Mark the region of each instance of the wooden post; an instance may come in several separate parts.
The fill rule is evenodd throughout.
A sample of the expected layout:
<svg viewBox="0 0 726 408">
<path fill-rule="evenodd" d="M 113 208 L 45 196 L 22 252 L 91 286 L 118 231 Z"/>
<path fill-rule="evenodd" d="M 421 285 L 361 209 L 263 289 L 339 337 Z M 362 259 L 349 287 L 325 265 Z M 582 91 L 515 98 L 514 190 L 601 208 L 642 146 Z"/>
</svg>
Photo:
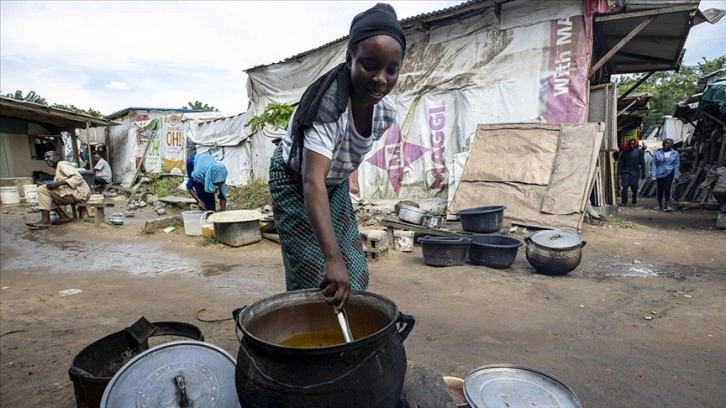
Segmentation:
<svg viewBox="0 0 726 408">
<path fill-rule="evenodd" d="M 73 158 L 74 162 L 78 164 L 80 167 L 79 155 L 78 148 L 77 137 L 75 133 L 75 128 L 70 128 L 69 132 L 71 137 L 72 148 L 73 152 Z"/>
</svg>

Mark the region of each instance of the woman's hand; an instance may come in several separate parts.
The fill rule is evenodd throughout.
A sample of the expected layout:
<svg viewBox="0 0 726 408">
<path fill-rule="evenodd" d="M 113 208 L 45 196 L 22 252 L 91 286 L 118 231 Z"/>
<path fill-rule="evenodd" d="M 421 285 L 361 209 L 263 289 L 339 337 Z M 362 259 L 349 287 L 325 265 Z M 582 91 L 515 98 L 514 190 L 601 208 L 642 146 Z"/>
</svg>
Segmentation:
<svg viewBox="0 0 726 408">
<path fill-rule="evenodd" d="M 350 295 L 350 278 L 348 270 L 342 257 L 335 259 L 326 261 L 325 266 L 324 276 L 320 286 L 323 294 L 326 298 L 326 302 L 330 305 L 333 305 L 336 313 L 341 312 L 347 303 Z"/>
</svg>

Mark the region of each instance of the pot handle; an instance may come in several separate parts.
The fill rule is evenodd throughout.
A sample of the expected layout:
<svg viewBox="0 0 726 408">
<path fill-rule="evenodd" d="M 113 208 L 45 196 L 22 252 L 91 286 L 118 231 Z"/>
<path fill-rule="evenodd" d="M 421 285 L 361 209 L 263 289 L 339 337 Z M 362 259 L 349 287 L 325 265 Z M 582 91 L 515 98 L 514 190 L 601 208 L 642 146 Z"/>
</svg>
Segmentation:
<svg viewBox="0 0 726 408">
<path fill-rule="evenodd" d="M 245 310 L 247 306 L 245 305 L 240 308 L 234 309 L 232 313 L 234 321 L 235 321 L 235 334 L 239 342 L 241 343 L 241 338 L 240 333 L 242 330 L 242 325 L 240 319 L 241 314 Z"/>
<path fill-rule="evenodd" d="M 415 317 L 411 315 L 407 315 L 399 312 L 396 322 L 398 328 L 398 332 L 401 337 L 401 342 L 405 341 L 415 324 Z"/>
<path fill-rule="evenodd" d="M 430 237 L 432 236 L 430 235 L 425 235 L 427 236 L 420 237 L 415 241 L 419 243 L 420 245 L 421 243 L 421 239 L 431 238 Z"/>
<path fill-rule="evenodd" d="M 531 241 L 531 236 L 525 236 L 523 239 L 525 243 L 529 244 Z"/>
<path fill-rule="evenodd" d="M 587 243 L 587 241 L 586 240 L 582 240 L 580 246 L 581 248 L 585 246 Z"/>
</svg>

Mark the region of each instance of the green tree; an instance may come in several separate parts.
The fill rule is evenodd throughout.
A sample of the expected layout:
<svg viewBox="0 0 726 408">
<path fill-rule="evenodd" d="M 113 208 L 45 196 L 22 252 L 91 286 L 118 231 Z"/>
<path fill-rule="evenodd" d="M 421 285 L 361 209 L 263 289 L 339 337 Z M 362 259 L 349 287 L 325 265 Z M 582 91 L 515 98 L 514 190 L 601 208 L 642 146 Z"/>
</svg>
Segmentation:
<svg viewBox="0 0 726 408">
<path fill-rule="evenodd" d="M 251 118 L 245 125 L 251 129 L 254 134 L 264 129 L 266 125 L 271 126 L 274 130 L 287 129 L 288 124 L 294 110 L 294 107 L 290 105 L 273 102 L 266 106 L 265 110 L 262 113 Z"/>
<path fill-rule="evenodd" d="M 685 100 L 697 92 L 697 84 L 700 77 L 726 67 L 726 56 L 722 56 L 712 60 L 702 59 L 702 61 L 692 66 L 682 66 L 678 72 L 656 72 L 641 84 L 634 92 L 639 93 L 647 93 L 653 95 L 650 101 L 648 110 L 643 120 L 643 125 L 646 130 L 650 126 L 660 124 L 663 116 L 672 115 L 678 102 Z M 631 88 L 643 75 L 623 75 L 618 80 L 618 88 L 620 95 Z"/>
<path fill-rule="evenodd" d="M 30 102 L 46 106 L 49 105 L 46 99 L 37 94 L 33 91 L 28 92 L 25 96 L 21 90 L 16 90 L 15 93 L 9 93 L 5 94 L 6 97 L 26 102 Z M 84 109 L 78 108 L 73 105 L 69 105 L 54 103 L 49 107 L 65 110 L 71 112 L 100 118 L 104 115 L 99 111 L 92 108 Z"/>
<path fill-rule="evenodd" d="M 215 107 L 198 100 L 195 101 L 186 103 L 188 104 L 188 109 L 196 110 L 200 111 L 219 112 L 219 111 L 220 110 Z M 187 107 L 184 107 L 184 109 L 187 109 Z"/>
<path fill-rule="evenodd" d="M 29 102 L 47 106 L 48 104 L 45 98 L 42 97 L 31 90 L 27 95 L 23 95 L 22 90 L 16 90 L 15 93 L 8 93 L 4 96 L 21 101 Z"/>
<path fill-rule="evenodd" d="M 84 109 L 79 108 L 71 104 L 71 105 L 60 104 L 54 103 L 51 107 L 68 111 L 75 113 L 80 114 L 97 117 L 99 118 L 103 116 L 101 112 L 92 108 Z"/>
</svg>

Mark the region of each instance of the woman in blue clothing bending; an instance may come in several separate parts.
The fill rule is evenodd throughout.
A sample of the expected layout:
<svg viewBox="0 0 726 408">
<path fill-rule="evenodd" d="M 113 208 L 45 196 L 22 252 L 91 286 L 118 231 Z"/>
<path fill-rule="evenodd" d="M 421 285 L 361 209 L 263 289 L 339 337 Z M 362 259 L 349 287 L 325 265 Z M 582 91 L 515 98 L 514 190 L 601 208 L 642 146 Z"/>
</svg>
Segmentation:
<svg viewBox="0 0 726 408">
<path fill-rule="evenodd" d="M 226 206 L 226 187 L 225 183 L 228 173 L 226 167 L 223 163 L 217 161 L 208 154 L 195 154 L 188 158 L 186 166 L 188 178 L 186 186 L 189 193 L 196 201 L 202 211 L 216 211 L 215 198 L 215 193 L 218 188 L 219 193 L 218 197 L 220 201 L 220 210 L 225 212 Z"/>
<path fill-rule="evenodd" d="M 674 140 L 670 138 L 668 138 L 663 141 L 662 149 L 657 150 L 653 157 L 651 165 L 651 179 L 656 181 L 657 185 L 657 197 L 658 205 L 657 210 L 666 211 L 673 211 L 670 205 L 671 197 L 671 189 L 673 181 L 677 182 L 680 176 L 680 161 L 678 152 L 673 149 Z"/>
</svg>

